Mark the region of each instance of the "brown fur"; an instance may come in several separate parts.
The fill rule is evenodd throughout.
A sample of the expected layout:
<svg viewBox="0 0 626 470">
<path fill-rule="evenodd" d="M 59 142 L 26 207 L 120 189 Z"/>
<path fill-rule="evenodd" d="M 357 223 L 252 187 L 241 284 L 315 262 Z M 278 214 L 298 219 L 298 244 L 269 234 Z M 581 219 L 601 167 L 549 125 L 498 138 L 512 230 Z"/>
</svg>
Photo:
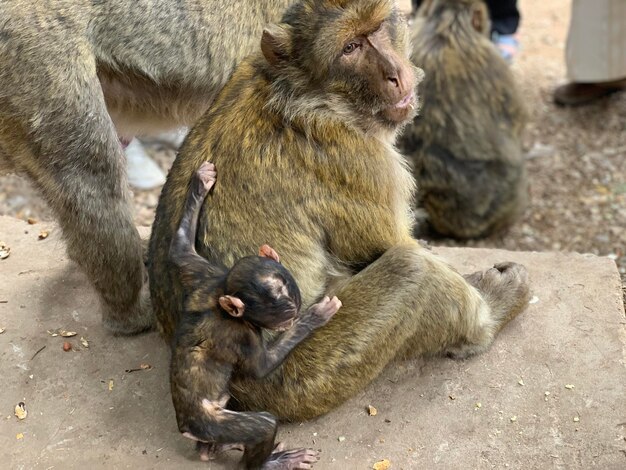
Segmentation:
<svg viewBox="0 0 626 470">
<path fill-rule="evenodd" d="M 424 69 L 426 76 L 422 84 L 423 106 L 420 115 L 406 130 L 400 141 L 400 147 L 412 162 L 418 186 L 418 204 L 426 210 L 430 226 L 443 235 L 461 238 L 483 237 L 508 226 L 522 214 L 527 202 L 527 186 L 521 136 L 527 117 L 521 96 L 510 68 L 486 35 L 490 30 L 486 7 L 481 0 L 432 0 L 422 3 L 412 28 L 413 63 Z"/>
<path fill-rule="evenodd" d="M 42 193 L 60 221 L 67 244 L 69 256 L 85 270 L 104 301 L 104 324 L 113 331 L 131 333 L 149 328 L 154 322 L 146 286 L 140 238 L 133 225 L 123 155 L 118 138 L 193 123 L 209 106 L 232 72 L 237 62 L 257 48 L 263 26 L 278 19 L 291 0 L 244 0 L 224 2 L 220 0 L 117 0 L 95 1 L 71 0 L 0 0 L 0 171 L 17 171 L 28 176 Z"/>
<path fill-rule="evenodd" d="M 356 72 L 372 69 L 355 60 L 356 68 L 344 67 L 343 41 L 318 54 L 310 45 L 316 43 L 322 30 L 326 39 L 347 28 L 344 18 L 353 26 L 359 10 L 385 9 L 380 46 L 384 57 L 394 62 L 397 74 L 414 87 L 422 74 L 410 64 L 407 28 L 392 2 L 372 0 L 342 1 L 304 0 L 287 12 L 281 25 L 269 29 L 264 57 L 258 54 L 241 63 L 209 111 L 193 129 L 171 171 L 161 197 L 151 240 L 151 291 L 158 320 L 165 337 L 170 338 L 180 319 L 183 299 L 180 278 L 167 265 L 167 250 L 182 215 L 186 192 L 196 168 L 208 158 L 219 168 L 219 183 L 211 193 L 201 215 L 196 245 L 203 257 L 229 264 L 269 239 L 300 286 L 304 307 L 326 294 L 338 295 L 344 305 L 328 324 L 294 349 L 283 365 L 263 380 L 237 379 L 231 385 L 231 393 L 246 409 L 265 410 L 289 420 L 307 419 L 325 413 L 362 389 L 393 359 L 415 355 L 449 353 L 460 357 L 487 349 L 502 326 L 524 308 L 529 297 L 525 268 L 511 264 L 477 274 L 468 281 L 417 243 L 411 236 L 414 183 L 404 159 L 394 149 L 393 141 L 402 124 L 412 117 L 412 112 L 396 123 L 383 118 L 386 96 L 380 83 L 386 75 L 364 76 Z"/>
</svg>

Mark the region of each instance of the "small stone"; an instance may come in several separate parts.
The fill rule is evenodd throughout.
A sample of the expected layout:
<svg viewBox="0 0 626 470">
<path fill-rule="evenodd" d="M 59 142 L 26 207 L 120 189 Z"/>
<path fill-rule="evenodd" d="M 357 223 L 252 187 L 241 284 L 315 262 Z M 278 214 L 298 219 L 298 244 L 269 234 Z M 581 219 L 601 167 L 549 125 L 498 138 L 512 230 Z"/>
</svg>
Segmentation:
<svg viewBox="0 0 626 470">
<path fill-rule="evenodd" d="M 27 220 L 27 222 L 29 225 L 33 225 L 37 223 L 37 220 L 31 217 L 30 216 Z"/>
<path fill-rule="evenodd" d="M 24 434 L 22 433 L 17 433 L 16 435 L 16 439 L 19 440 L 23 439 L 24 438 Z"/>
<path fill-rule="evenodd" d="M 571 390 L 575 388 L 576 387 L 572 384 L 566 384 L 565 387 L 566 389 Z"/>
<path fill-rule="evenodd" d="M 518 382 L 518 383 L 520 386 L 524 386 L 525 384 L 523 380 L 521 378 Z"/>
<path fill-rule="evenodd" d="M 63 349 L 63 351 L 67 352 L 72 350 L 72 346 L 71 343 L 67 342 L 64 342 L 62 347 Z"/>
<path fill-rule="evenodd" d="M 483 405 L 479 402 L 478 401 L 475 405 L 475 410 L 480 409 L 482 406 Z"/>
<path fill-rule="evenodd" d="M 339 436 L 338 439 L 339 442 L 344 442 L 346 438 L 344 437 L 346 436 Z"/>
<path fill-rule="evenodd" d="M 517 416 L 512 416 L 510 419 L 511 422 L 516 422 L 517 420 Z"/>
<path fill-rule="evenodd" d="M 43 230 L 39 232 L 38 239 L 41 240 L 48 238 L 50 232 L 47 230 Z"/>
<path fill-rule="evenodd" d="M 543 158 L 552 156 L 555 152 L 555 147 L 551 145 L 545 145 L 539 142 L 535 142 L 532 147 L 529 151 L 526 156 L 527 159 Z"/>
<path fill-rule="evenodd" d="M 83 337 L 82 338 L 81 336 L 80 341 L 84 348 L 89 348 L 89 342 Z"/>
<path fill-rule="evenodd" d="M 0 328 L 0 334 L 4 333 L 6 330 L 5 328 Z"/>
<path fill-rule="evenodd" d="M 539 299 L 537 296 L 534 296 L 530 299 L 529 304 L 534 304 L 538 303 Z"/>
<path fill-rule="evenodd" d="M 376 416 L 377 414 L 377 410 L 374 406 L 370 405 L 369 405 L 367 409 L 368 411 L 369 416 Z"/>
<path fill-rule="evenodd" d="M 108 386 L 108 390 L 111 391 L 113 390 L 114 386 L 114 382 L 111 378 L 111 380 L 109 380 Z"/>
<path fill-rule="evenodd" d="M 579 422 L 580 420 L 578 416 L 575 416 L 573 419 L 574 422 Z"/>
</svg>

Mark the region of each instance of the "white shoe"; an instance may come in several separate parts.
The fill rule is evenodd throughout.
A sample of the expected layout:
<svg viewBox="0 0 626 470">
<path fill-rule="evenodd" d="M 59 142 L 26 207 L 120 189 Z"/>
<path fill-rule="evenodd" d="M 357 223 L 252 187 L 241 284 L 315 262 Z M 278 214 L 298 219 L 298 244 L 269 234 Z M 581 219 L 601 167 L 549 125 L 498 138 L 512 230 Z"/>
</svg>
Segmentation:
<svg viewBox="0 0 626 470">
<path fill-rule="evenodd" d="M 157 144 L 166 146 L 176 150 L 181 146 L 189 131 L 189 129 L 185 127 L 175 130 L 148 137 L 142 138 L 142 141 L 147 144 L 151 144 L 152 145 Z"/>
<path fill-rule="evenodd" d="M 135 188 L 140 189 L 152 189 L 161 186 L 165 183 L 165 175 L 157 164 L 147 154 L 140 141 L 135 138 L 130 143 L 125 150 L 127 161 L 127 175 L 129 184 Z"/>
</svg>

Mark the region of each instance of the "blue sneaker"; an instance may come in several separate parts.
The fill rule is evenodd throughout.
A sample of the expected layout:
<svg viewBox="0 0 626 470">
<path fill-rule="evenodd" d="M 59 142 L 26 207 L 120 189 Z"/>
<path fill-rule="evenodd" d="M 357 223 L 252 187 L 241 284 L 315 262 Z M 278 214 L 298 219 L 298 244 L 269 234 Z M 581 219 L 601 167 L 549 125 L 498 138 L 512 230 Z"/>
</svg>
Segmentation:
<svg viewBox="0 0 626 470">
<path fill-rule="evenodd" d="M 495 32 L 492 35 L 492 40 L 498 49 L 500 53 L 507 63 L 511 64 L 519 51 L 520 45 L 516 35 L 502 35 Z"/>
</svg>

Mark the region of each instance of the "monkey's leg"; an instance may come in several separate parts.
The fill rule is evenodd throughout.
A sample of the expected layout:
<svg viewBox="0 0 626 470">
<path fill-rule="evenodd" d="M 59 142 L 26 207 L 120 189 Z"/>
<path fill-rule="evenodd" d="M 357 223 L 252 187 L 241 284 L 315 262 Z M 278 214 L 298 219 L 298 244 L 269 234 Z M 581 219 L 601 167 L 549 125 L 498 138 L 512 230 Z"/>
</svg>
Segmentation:
<svg viewBox="0 0 626 470">
<path fill-rule="evenodd" d="M 38 34 L 41 39 L 36 48 L 19 42 L 25 35 L 15 35 L 16 46 L 29 51 L 0 72 L 0 139 L 18 171 L 26 173 L 41 191 L 60 222 L 70 258 L 81 266 L 97 290 L 103 302 L 103 322 L 111 331 L 125 333 L 135 333 L 150 328 L 154 322 L 144 271 L 141 242 L 131 215 L 123 154 L 113 125 L 106 109 L 89 44 L 60 26 Z"/>
<path fill-rule="evenodd" d="M 236 412 L 222 408 L 218 403 L 204 399 L 200 408 L 195 415 L 194 426 L 185 435 L 193 439 L 213 443 L 215 447 L 226 448 L 234 444 L 241 444 L 245 447 L 242 462 L 245 469 L 279 470 L 296 468 L 307 469 L 317 460 L 317 452 L 311 449 L 295 449 L 285 451 L 275 447 L 275 438 L 277 431 L 277 419 L 267 412 L 254 413 L 250 412 Z M 199 448 L 202 459 L 205 447 L 201 444 Z"/>
<path fill-rule="evenodd" d="M 485 290 L 483 295 L 444 262 L 413 241 L 390 249 L 376 261 L 355 276 L 335 294 L 344 304 L 328 324 L 298 346 L 277 371 L 260 381 L 238 380 L 231 383 L 231 393 L 243 405 L 252 409 L 263 409 L 287 420 L 299 420 L 312 418 L 328 411 L 354 395 L 380 374 L 385 365 L 397 358 L 423 354 L 454 353 L 475 353 L 488 347 L 501 327 L 525 307 L 528 297 L 528 287 L 524 268 L 511 264 L 502 270 L 490 270 L 472 280 L 478 288 Z"/>
</svg>

